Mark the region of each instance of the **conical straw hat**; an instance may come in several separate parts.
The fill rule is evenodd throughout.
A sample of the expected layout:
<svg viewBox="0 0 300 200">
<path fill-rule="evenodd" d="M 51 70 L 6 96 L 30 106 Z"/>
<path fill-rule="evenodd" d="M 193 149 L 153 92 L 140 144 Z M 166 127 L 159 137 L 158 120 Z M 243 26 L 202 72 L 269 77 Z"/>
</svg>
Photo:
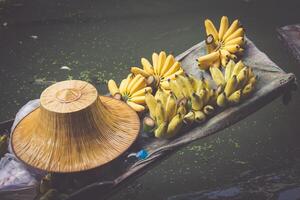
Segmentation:
<svg viewBox="0 0 300 200">
<path fill-rule="evenodd" d="M 140 126 L 140 122 L 137 113 L 124 102 L 112 98 L 98 95 L 96 88 L 87 82 L 75 80 L 70 80 L 57 83 L 49 87 L 42 92 L 40 99 L 40 106 L 21 120 L 12 133 L 12 148 L 17 157 L 29 165 L 36 168 L 52 172 L 76 172 L 91 169 L 102 165 L 112 160 L 127 150 L 137 137 Z"/>
</svg>

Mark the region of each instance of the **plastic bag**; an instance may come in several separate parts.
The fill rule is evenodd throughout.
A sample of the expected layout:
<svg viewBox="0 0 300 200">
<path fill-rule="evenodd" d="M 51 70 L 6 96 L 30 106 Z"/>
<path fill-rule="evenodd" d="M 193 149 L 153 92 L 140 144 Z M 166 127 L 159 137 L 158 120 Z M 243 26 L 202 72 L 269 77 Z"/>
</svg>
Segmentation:
<svg viewBox="0 0 300 200">
<path fill-rule="evenodd" d="M 10 153 L 5 154 L 5 156 L 1 158 L 0 163 L 0 194 L 1 200 L 33 200 L 36 195 L 38 181 L 44 173 L 38 170 L 29 167 L 25 165 L 19 160 L 16 158 L 12 152 L 11 145 L 10 141 L 8 149 Z M 32 100 L 22 107 L 17 114 L 11 131 L 12 132 L 21 119 L 22 119 L 31 112 L 39 106 L 39 100 Z"/>
</svg>

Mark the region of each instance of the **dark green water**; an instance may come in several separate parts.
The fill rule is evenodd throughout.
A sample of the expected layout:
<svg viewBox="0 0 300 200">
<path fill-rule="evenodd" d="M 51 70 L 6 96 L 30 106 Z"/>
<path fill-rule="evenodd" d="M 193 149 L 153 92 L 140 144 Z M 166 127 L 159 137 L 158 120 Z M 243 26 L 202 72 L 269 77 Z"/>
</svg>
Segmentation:
<svg viewBox="0 0 300 200">
<path fill-rule="evenodd" d="M 0 78 L 1 104 L 0 121 L 12 118 L 20 106 L 34 98 L 38 98 L 41 91 L 53 80 L 59 81 L 69 78 L 89 80 L 95 84 L 102 93 L 106 93 L 105 79 L 113 78 L 119 80 L 127 74 L 130 66 L 139 65 L 140 57 L 149 57 L 153 51 L 166 50 L 178 54 L 204 38 L 203 22 L 205 18 L 217 19 L 226 14 L 230 19 L 239 18 L 247 31 L 247 36 L 276 63 L 286 71 L 300 75 L 300 66 L 277 38 L 276 27 L 300 22 L 299 1 L 234 0 L 222 1 L 213 0 L 207 1 L 192 0 L 154 1 L 139 0 L 99 1 L 70 0 L 66 1 L 48 0 L 17 0 L 5 1 L 1 0 L 0 5 Z M 196 142 L 183 149 L 116 194 L 111 199 L 146 199 L 169 199 L 173 200 L 186 199 L 300 199 L 300 133 L 299 129 L 300 103 L 300 94 L 295 92 L 291 103 L 285 107 L 279 98 L 249 117 L 211 137 Z M 71 67 L 71 71 L 60 70 L 61 65 Z"/>
</svg>

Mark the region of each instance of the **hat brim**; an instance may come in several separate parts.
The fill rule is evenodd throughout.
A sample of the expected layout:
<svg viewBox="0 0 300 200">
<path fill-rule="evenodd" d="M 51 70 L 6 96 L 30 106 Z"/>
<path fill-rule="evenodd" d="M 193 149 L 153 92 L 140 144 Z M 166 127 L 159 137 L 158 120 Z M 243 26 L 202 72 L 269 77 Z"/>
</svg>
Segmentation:
<svg viewBox="0 0 300 200">
<path fill-rule="evenodd" d="M 61 139 L 57 137 L 53 137 L 49 134 L 49 130 L 44 130 L 39 125 L 39 117 L 40 107 L 34 110 L 21 120 L 17 125 L 12 134 L 12 149 L 17 157 L 31 167 L 51 172 L 59 172 L 61 173 L 76 172 L 92 169 L 103 165 L 113 160 L 122 154 L 133 144 L 137 137 L 140 129 L 140 121 L 136 112 L 124 102 L 105 96 L 98 96 L 106 109 L 105 120 L 97 121 L 98 132 L 88 133 L 82 138 L 73 137 Z M 78 148 L 76 152 L 67 145 L 72 145 L 79 143 L 82 148 Z"/>
</svg>

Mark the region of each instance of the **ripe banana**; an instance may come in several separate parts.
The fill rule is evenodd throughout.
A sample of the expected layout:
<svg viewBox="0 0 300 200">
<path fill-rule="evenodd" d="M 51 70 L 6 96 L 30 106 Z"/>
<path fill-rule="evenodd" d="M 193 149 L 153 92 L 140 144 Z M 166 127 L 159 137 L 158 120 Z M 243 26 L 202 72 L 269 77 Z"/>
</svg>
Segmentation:
<svg viewBox="0 0 300 200">
<path fill-rule="evenodd" d="M 140 105 L 136 103 L 129 101 L 127 101 L 127 104 L 136 111 L 139 112 L 141 112 L 145 110 L 145 107 L 142 105 Z"/>
<path fill-rule="evenodd" d="M 168 98 L 167 96 L 166 107 L 166 120 L 170 120 L 177 112 L 177 108 L 176 99 L 173 93 L 174 92 L 170 92 Z"/>
<path fill-rule="evenodd" d="M 214 38 L 216 40 L 218 40 L 219 39 L 217 30 L 216 29 L 214 25 L 211 20 L 207 19 L 205 21 L 206 34 L 209 35 L 211 34 Z"/>
<path fill-rule="evenodd" d="M 228 98 L 228 102 L 233 103 L 231 104 L 236 104 L 240 102 L 241 96 L 241 90 L 238 90 L 236 91 L 229 96 Z"/>
<path fill-rule="evenodd" d="M 170 79 L 174 79 L 176 74 L 178 75 L 183 73 L 180 62 L 176 61 L 173 55 L 167 55 L 165 51 L 161 51 L 159 54 L 154 52 L 152 55 L 152 64 L 145 58 L 141 58 L 141 64 L 143 67 L 143 69 L 137 67 L 133 67 L 131 68 L 131 72 L 136 75 L 140 75 L 146 78 L 147 79 L 146 83 L 150 86 L 154 87 L 155 90 L 159 87 L 160 87 L 164 89 L 170 90 L 166 81 L 170 78 Z M 148 81 L 148 78 L 152 78 L 150 79 Z"/>
<path fill-rule="evenodd" d="M 131 67 L 131 73 L 135 74 L 133 75 L 138 75 L 139 74 L 147 78 L 148 77 L 151 75 L 146 71 L 140 68 L 136 67 Z"/>
<path fill-rule="evenodd" d="M 201 96 L 199 96 L 195 93 L 194 92 L 191 96 L 192 110 L 197 110 L 195 111 L 200 110 L 203 108 L 203 100 L 199 97 Z"/>
<path fill-rule="evenodd" d="M 195 113 L 192 111 L 191 111 L 185 115 L 183 120 L 185 124 L 189 124 L 188 125 L 193 123 L 195 120 Z"/>
<path fill-rule="evenodd" d="M 168 126 L 168 123 L 166 122 L 161 122 L 163 123 L 159 124 L 157 128 L 155 129 L 154 134 L 156 138 L 160 138 L 164 137 L 165 133 L 166 134 Z"/>
<path fill-rule="evenodd" d="M 252 92 L 254 88 L 252 84 L 253 83 L 250 83 L 248 84 L 243 88 L 242 93 L 243 96 L 247 96 Z"/>
<path fill-rule="evenodd" d="M 206 118 L 206 115 L 201 111 L 194 111 L 195 122 L 200 123 L 204 122 Z"/>
<path fill-rule="evenodd" d="M 225 107 L 227 103 L 227 100 L 225 92 L 224 92 L 220 94 L 219 95 L 217 98 L 217 105 L 220 107 Z"/>
<path fill-rule="evenodd" d="M 153 67 L 147 59 L 143 58 L 141 58 L 141 63 L 143 67 L 144 70 L 149 74 L 153 75 L 154 74 Z"/>
<path fill-rule="evenodd" d="M 219 68 L 215 67 L 212 67 L 208 70 L 210 70 L 210 75 L 211 73 L 212 78 L 216 84 L 217 86 L 222 85 L 226 84 L 225 83 L 225 79 L 222 72 Z"/>
<path fill-rule="evenodd" d="M 200 69 L 205 70 L 211 67 L 220 67 L 221 64 L 225 68 L 230 58 L 231 59 L 236 60 L 237 58 L 236 54 L 240 55 L 244 51 L 243 47 L 245 43 L 244 38 L 245 33 L 238 20 L 236 20 L 229 26 L 228 17 L 224 16 L 221 18 L 220 25 L 218 33 L 213 23 L 209 19 L 205 20 L 206 36 L 206 41 L 205 39 L 206 44 L 207 54 L 198 58 L 198 65 Z"/>
<path fill-rule="evenodd" d="M 214 111 L 214 107 L 210 105 L 206 105 L 203 109 L 203 112 L 207 115 L 211 115 Z"/>
<path fill-rule="evenodd" d="M 146 87 L 144 88 L 143 88 L 132 94 L 131 97 L 143 96 L 147 93 L 152 93 L 152 88 L 150 87 Z"/>
<path fill-rule="evenodd" d="M 120 93 L 119 89 L 115 81 L 111 79 L 108 81 L 108 89 L 111 95 L 113 96 L 118 93 Z"/>
<path fill-rule="evenodd" d="M 149 110 L 150 116 L 153 119 L 155 119 L 155 113 L 157 102 L 155 98 L 152 94 L 148 92 L 145 96 L 145 101 L 147 106 Z"/>
<path fill-rule="evenodd" d="M 227 82 L 225 86 L 224 91 L 226 95 L 226 97 L 229 97 L 237 88 L 238 84 L 236 76 L 234 74 L 234 76 L 230 78 Z"/>
<path fill-rule="evenodd" d="M 146 86 L 146 81 L 144 77 L 140 74 L 138 74 L 133 77 L 133 74 L 129 74 L 126 79 L 123 79 L 120 84 L 119 89 L 117 86 L 116 82 L 113 80 L 109 80 L 108 83 L 108 89 L 110 93 L 113 97 L 117 99 L 121 99 L 124 101 L 131 107 L 132 107 L 135 111 L 140 112 L 145 110 L 144 104 L 145 106 L 145 94 L 148 92 L 152 93 L 152 88 Z"/>
<path fill-rule="evenodd" d="M 172 137 L 178 133 L 181 128 L 183 124 L 183 116 L 179 113 L 175 115 L 171 120 L 168 125 L 167 132 L 166 137 L 167 135 L 167 139 L 168 138 Z"/>
<path fill-rule="evenodd" d="M 161 101 L 159 100 L 158 99 L 155 111 L 156 123 L 159 124 L 163 124 L 161 123 L 166 122 L 166 116 L 165 109 Z"/>
<path fill-rule="evenodd" d="M 218 34 L 219 40 L 222 40 L 224 35 L 228 29 L 229 27 L 229 21 L 227 16 L 223 16 L 221 19 L 220 26 Z"/>
<path fill-rule="evenodd" d="M 198 65 L 200 69 L 207 70 L 210 66 L 211 65 L 216 61 L 218 61 L 220 57 L 220 52 L 218 51 L 214 51 L 216 52 L 213 52 L 209 54 L 199 57 L 197 61 L 198 61 Z"/>
</svg>

